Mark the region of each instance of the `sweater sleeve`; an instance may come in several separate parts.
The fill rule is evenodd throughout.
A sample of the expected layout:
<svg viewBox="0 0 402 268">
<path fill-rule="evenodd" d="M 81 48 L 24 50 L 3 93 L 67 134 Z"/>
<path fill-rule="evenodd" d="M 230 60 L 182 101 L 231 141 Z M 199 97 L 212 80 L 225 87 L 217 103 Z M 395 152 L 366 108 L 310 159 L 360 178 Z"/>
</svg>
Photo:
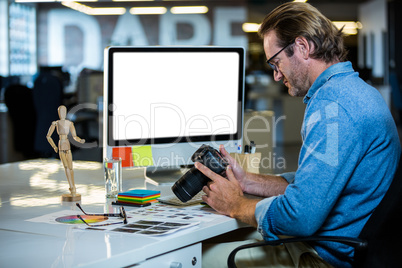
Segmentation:
<svg viewBox="0 0 402 268">
<path fill-rule="evenodd" d="M 255 213 L 255 217 L 257 221 L 258 225 L 257 230 L 263 237 L 266 240 L 277 239 L 276 235 L 272 233 L 272 228 L 270 228 L 270 226 L 268 222 L 268 218 L 272 218 L 267 216 L 269 212 L 268 212 L 272 203 L 274 202 L 277 197 L 270 197 L 264 199 L 257 203 Z"/>
<path fill-rule="evenodd" d="M 294 182 L 296 172 L 289 172 L 280 174 L 278 175 L 282 177 L 290 184 Z"/>
</svg>

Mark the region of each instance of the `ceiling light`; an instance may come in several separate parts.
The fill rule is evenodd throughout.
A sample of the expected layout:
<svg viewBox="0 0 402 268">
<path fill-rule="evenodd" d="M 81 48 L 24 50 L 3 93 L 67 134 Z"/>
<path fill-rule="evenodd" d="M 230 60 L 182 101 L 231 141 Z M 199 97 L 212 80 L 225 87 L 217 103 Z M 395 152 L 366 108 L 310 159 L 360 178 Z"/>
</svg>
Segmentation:
<svg viewBox="0 0 402 268">
<path fill-rule="evenodd" d="M 55 2 L 55 0 L 15 0 L 16 3 L 26 3 L 41 2 Z"/>
<path fill-rule="evenodd" d="M 91 7 L 85 5 L 72 1 L 64 1 L 60 3 L 65 6 L 80 12 L 88 14 L 90 11 Z"/>
<path fill-rule="evenodd" d="M 362 29 L 363 25 L 359 22 L 349 21 L 333 21 L 333 24 L 340 30 L 343 26 L 343 30 L 342 32 L 346 35 L 355 35 L 358 33 L 358 29 Z M 246 32 L 258 32 L 258 30 L 260 26 L 260 24 L 254 23 L 244 23 L 242 26 L 243 31 Z"/>
<path fill-rule="evenodd" d="M 89 15 L 120 15 L 125 14 L 126 10 L 126 9 L 122 7 L 102 8 L 93 8 L 89 6 L 81 4 L 77 2 L 71 1 L 63 1 L 62 4 L 63 5 L 70 8 L 86 14 Z"/>
<path fill-rule="evenodd" d="M 165 7 L 134 7 L 130 9 L 130 13 L 134 15 L 143 15 L 160 14 L 164 14 L 168 11 L 167 10 Z"/>
<path fill-rule="evenodd" d="M 170 9 L 170 12 L 173 14 L 203 14 L 208 12 L 208 7 L 204 6 L 175 6 Z"/>
<path fill-rule="evenodd" d="M 145 2 L 149 1 L 150 2 L 155 0 L 111 0 L 114 2 Z"/>
<path fill-rule="evenodd" d="M 360 29 L 362 28 L 362 24 L 360 22 L 348 21 L 333 21 L 333 24 L 339 29 L 341 29 L 343 26 L 343 30 L 342 32 L 347 35 L 355 35 L 358 33 L 358 29 Z"/>
<path fill-rule="evenodd" d="M 92 8 L 90 13 L 92 13 L 89 15 L 121 15 L 125 14 L 126 10 L 125 8 L 121 7 L 112 7 L 108 8 Z"/>
<path fill-rule="evenodd" d="M 243 23 L 242 26 L 243 31 L 246 32 L 258 32 L 258 30 L 260 26 L 260 24 L 256 23 Z"/>
</svg>

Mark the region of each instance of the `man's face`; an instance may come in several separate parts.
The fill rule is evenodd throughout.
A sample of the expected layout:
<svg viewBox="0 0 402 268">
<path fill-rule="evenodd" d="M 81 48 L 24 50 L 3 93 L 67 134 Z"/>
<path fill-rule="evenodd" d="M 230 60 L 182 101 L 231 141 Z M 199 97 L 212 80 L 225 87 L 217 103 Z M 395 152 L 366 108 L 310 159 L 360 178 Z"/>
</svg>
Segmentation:
<svg viewBox="0 0 402 268">
<path fill-rule="evenodd" d="M 289 95 L 294 96 L 305 96 L 311 85 L 309 81 L 308 69 L 300 55 L 298 49 L 296 42 L 290 46 L 293 46 L 294 54 L 290 57 L 286 56 L 285 50 L 280 53 L 274 58 L 269 62 L 276 66 L 276 71 L 274 71 L 274 77 L 275 81 L 283 80 L 284 85 L 288 88 Z M 274 55 L 283 48 L 277 46 L 277 39 L 276 35 L 274 31 L 269 31 L 264 37 L 264 49 L 266 56 L 268 59 Z"/>
</svg>

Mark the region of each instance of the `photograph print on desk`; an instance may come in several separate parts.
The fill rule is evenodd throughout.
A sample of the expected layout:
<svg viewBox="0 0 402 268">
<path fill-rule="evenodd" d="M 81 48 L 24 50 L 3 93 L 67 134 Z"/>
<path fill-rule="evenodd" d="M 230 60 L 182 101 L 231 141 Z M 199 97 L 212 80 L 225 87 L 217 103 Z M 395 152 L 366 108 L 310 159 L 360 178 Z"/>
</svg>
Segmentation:
<svg viewBox="0 0 402 268">
<path fill-rule="evenodd" d="M 151 236 L 160 235 L 167 235 L 183 229 L 188 228 L 195 226 L 199 224 L 199 222 L 189 221 L 185 222 L 171 221 L 155 221 L 139 220 L 132 223 L 124 225 L 120 227 L 110 230 L 116 232 L 133 233 L 143 235 L 153 235 Z"/>
<path fill-rule="evenodd" d="M 184 207 L 180 207 L 174 206 L 158 203 L 159 204 L 154 204 L 150 207 L 147 207 L 129 211 L 128 214 L 130 217 L 138 219 L 155 220 L 173 220 L 171 219 L 180 220 L 193 220 L 205 222 L 211 221 L 219 217 L 225 217 L 214 210 L 208 206 L 204 205 L 196 205 Z"/>
<path fill-rule="evenodd" d="M 62 224 L 69 225 L 74 224 L 74 229 L 78 231 L 95 230 L 113 232 L 120 232 L 132 234 L 153 236 L 168 235 L 178 231 L 199 225 L 202 222 L 208 222 L 224 216 L 219 214 L 207 206 L 200 205 L 185 207 L 178 207 L 161 204 L 154 204 L 149 207 L 132 209 L 127 211 L 128 224 L 118 224 L 102 226 L 86 226 L 83 222 L 79 222 L 77 216 L 81 212 L 72 210 L 65 210 L 49 214 L 26 220 L 33 222 L 38 222 L 54 224 Z M 89 219 L 91 225 L 101 225 L 115 222 L 122 219 L 111 218 L 93 219 Z M 86 217 L 84 214 L 80 216 Z"/>
</svg>

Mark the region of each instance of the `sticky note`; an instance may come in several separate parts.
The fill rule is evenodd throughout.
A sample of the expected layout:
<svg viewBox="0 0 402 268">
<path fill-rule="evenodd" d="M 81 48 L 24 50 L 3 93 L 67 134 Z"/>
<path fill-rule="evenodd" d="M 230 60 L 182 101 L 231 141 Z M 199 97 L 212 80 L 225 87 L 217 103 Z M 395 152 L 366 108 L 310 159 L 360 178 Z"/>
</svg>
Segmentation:
<svg viewBox="0 0 402 268">
<path fill-rule="evenodd" d="M 115 157 L 120 157 L 122 160 L 122 167 L 132 167 L 133 165 L 133 161 L 132 148 L 130 147 L 119 147 L 117 148 L 113 148 L 112 151 L 112 156 Z"/>
<path fill-rule="evenodd" d="M 105 167 L 108 169 L 112 169 L 113 167 L 113 163 L 105 163 Z"/>
<path fill-rule="evenodd" d="M 132 155 L 134 166 L 150 166 L 154 165 L 153 160 L 152 151 L 152 147 L 150 146 L 133 146 L 132 149 Z"/>
<path fill-rule="evenodd" d="M 127 196 L 138 197 L 147 197 L 157 195 L 161 196 L 160 195 L 160 191 L 154 190 L 136 189 L 132 190 L 131 190 L 124 192 L 119 193 L 119 195 Z"/>
<path fill-rule="evenodd" d="M 137 204 L 143 204 L 147 203 L 156 202 L 156 199 L 160 197 L 160 191 L 149 190 L 135 189 L 136 190 L 132 190 L 125 192 L 119 193 L 118 196 L 118 200 L 120 203 L 124 203 L 128 204 L 132 203 Z"/>
</svg>

